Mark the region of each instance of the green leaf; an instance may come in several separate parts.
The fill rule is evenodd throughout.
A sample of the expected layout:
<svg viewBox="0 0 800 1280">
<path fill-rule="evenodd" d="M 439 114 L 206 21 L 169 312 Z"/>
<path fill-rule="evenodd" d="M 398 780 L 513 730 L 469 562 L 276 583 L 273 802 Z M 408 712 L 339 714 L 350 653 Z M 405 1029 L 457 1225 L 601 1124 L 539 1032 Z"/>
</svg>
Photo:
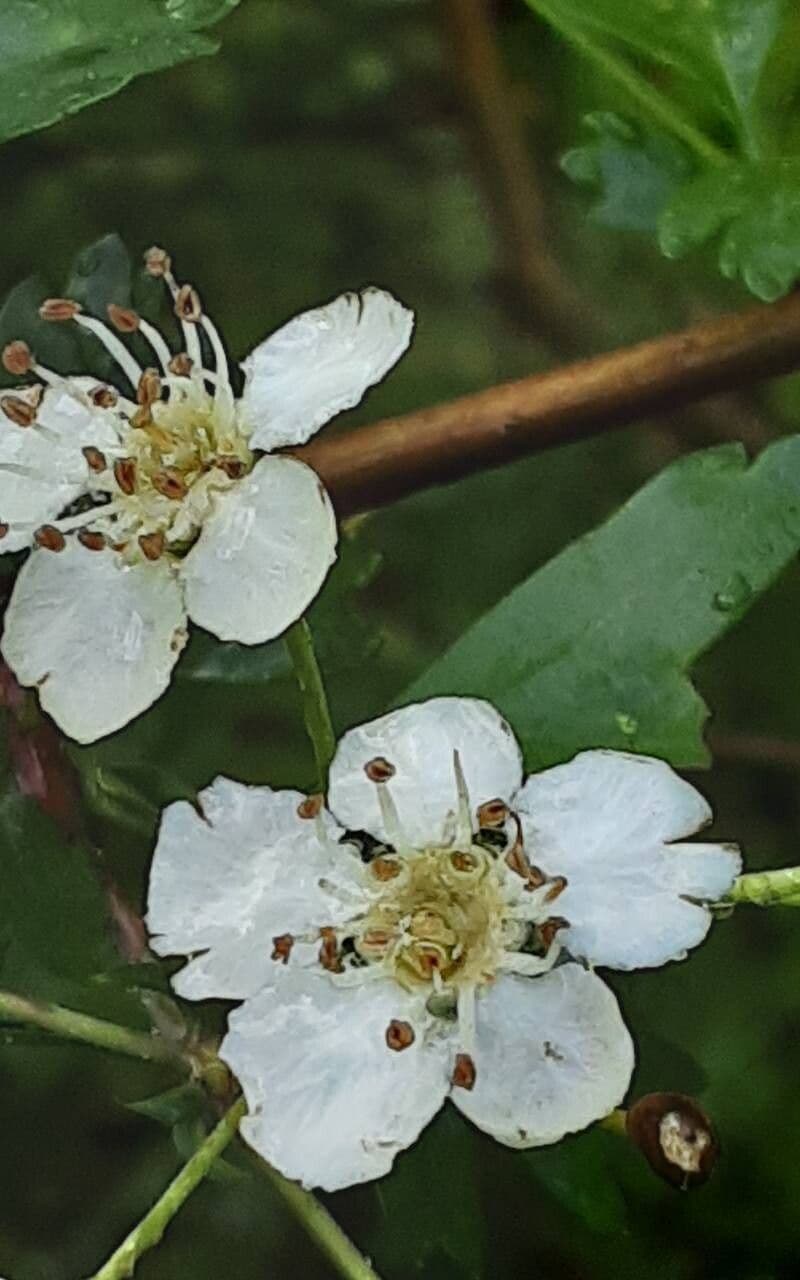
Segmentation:
<svg viewBox="0 0 800 1280">
<path fill-rule="evenodd" d="M 584 117 L 584 125 L 595 135 L 589 143 L 566 152 L 561 159 L 561 167 L 573 181 L 597 189 L 598 197 L 591 214 L 598 223 L 618 229 L 656 232 L 663 209 L 692 172 L 692 167 L 684 149 L 665 135 L 650 133 L 627 122 L 613 113 L 597 112 Z"/>
<path fill-rule="evenodd" d="M 116 961 L 107 932 L 103 894 L 90 863 L 88 849 L 77 843 L 66 843 L 36 805 L 10 789 L 0 799 L 0 878 L 3 888 L 3 927 L 10 944 L 3 969 L 6 979 L 8 962 L 13 960 L 15 977 L 22 978 L 31 973 L 30 991 L 35 985 L 37 995 L 58 994 L 55 984 L 63 980 L 83 982 L 110 968 Z"/>
<path fill-rule="evenodd" d="M 600 1234 L 613 1236 L 625 1233 L 628 1227 L 626 1203 L 614 1176 L 611 1154 L 619 1139 L 596 1129 L 574 1137 L 568 1137 L 556 1145 L 527 1152 L 521 1159 L 528 1176 L 537 1183 L 591 1230 Z"/>
<path fill-rule="evenodd" d="M 216 52 L 218 43 L 198 33 L 233 9 L 239 0 L 5 0 L 0 9 L 0 142 L 48 125 L 120 90 L 135 76 L 165 68 L 197 56 Z"/>
<path fill-rule="evenodd" d="M 659 239 L 662 250 L 668 257 L 679 257 L 720 234 L 719 263 L 722 274 L 731 279 L 740 277 L 750 290 L 767 302 L 786 294 L 800 274 L 800 160 L 783 160 L 759 165 L 743 163 L 718 171 L 711 171 L 695 179 L 674 195 L 660 218 Z"/>
<path fill-rule="evenodd" d="M 651 753 L 681 765 L 704 765 L 709 759 L 701 734 L 708 710 L 689 680 L 690 666 L 734 624 L 794 557 L 800 544 L 800 436 L 774 443 L 750 468 L 740 446 L 726 446 L 684 457 L 656 477 L 605 524 L 565 550 L 518 587 L 466 632 L 406 693 L 403 702 L 446 693 L 487 697 L 507 715 L 524 747 L 528 765 L 537 769 L 568 758 L 581 749 L 598 746 Z"/>
<path fill-rule="evenodd" d="M 195 1082 L 188 1082 L 147 1098 L 126 1104 L 128 1109 L 171 1128 L 179 1123 L 193 1122 L 203 1117 L 206 1111 L 207 1103 L 202 1089 Z"/>
</svg>

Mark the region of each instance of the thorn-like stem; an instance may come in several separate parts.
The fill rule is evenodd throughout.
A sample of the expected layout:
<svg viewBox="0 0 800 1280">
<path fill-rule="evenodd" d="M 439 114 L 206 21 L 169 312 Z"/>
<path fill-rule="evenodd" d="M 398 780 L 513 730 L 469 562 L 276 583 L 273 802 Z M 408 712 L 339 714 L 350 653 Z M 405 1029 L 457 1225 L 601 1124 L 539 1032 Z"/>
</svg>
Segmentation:
<svg viewBox="0 0 800 1280">
<path fill-rule="evenodd" d="M 159 1243 L 166 1229 L 190 1195 L 208 1174 L 218 1157 L 233 1138 L 246 1111 L 245 1100 L 240 1098 L 226 1113 L 151 1209 L 104 1265 L 95 1274 L 92 1280 L 124 1280 L 132 1275 L 137 1262 L 147 1250 Z"/>
<path fill-rule="evenodd" d="M 317 791 L 324 795 L 327 790 L 328 770 L 336 748 L 336 740 L 322 676 L 316 657 L 311 630 L 305 618 L 301 618 L 285 632 L 284 638 L 301 693 L 305 726 L 312 746 L 317 770 Z"/>
</svg>

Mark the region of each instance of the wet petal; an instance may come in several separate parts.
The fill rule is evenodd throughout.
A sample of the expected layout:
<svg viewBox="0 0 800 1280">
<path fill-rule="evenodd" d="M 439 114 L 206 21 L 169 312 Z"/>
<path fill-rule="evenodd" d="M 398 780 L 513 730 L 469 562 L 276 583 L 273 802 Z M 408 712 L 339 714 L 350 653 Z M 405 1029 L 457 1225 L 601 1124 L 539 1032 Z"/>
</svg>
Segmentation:
<svg viewBox="0 0 800 1280">
<path fill-rule="evenodd" d="M 324 810 L 320 816 L 326 839 L 321 841 L 316 821 L 298 817 L 298 807 L 305 797 L 299 792 L 248 786 L 219 776 L 198 798 L 199 811 L 186 801 L 177 801 L 164 810 L 151 870 L 147 922 L 154 950 L 162 955 L 202 953 L 173 978 L 174 989 L 187 998 L 200 999 L 212 996 L 241 999 L 256 992 L 273 975 L 278 963 L 271 958 L 275 936 L 301 934 L 343 921 L 353 915 L 360 902 L 361 863 L 337 842 L 341 831 Z"/>
<path fill-rule="evenodd" d="M 63 391 L 47 389 L 37 410 L 37 421 L 46 431 L 15 425 L 0 411 L 0 521 L 12 526 L 0 544 L 0 552 L 13 551 L 32 545 L 35 529 L 55 518 L 73 501 L 91 489 L 91 474 L 81 450 L 87 445 L 105 448 L 118 439 L 106 411 L 89 409 Z M 29 393 L 10 393 L 29 400 Z"/>
<path fill-rule="evenodd" d="M 244 427 L 252 426 L 251 447 L 270 451 L 282 446 L 303 443 L 335 415 L 358 404 L 368 388 L 382 379 L 408 347 L 413 327 L 413 314 L 388 292 L 371 286 L 360 293 L 345 293 L 328 304 L 295 317 L 256 348 L 244 362 L 245 386 L 241 403 L 241 414 Z"/>
<path fill-rule="evenodd" d="M 478 805 L 495 798 L 509 800 L 519 786 L 522 774 L 521 753 L 509 725 L 488 702 L 471 698 L 444 697 L 410 705 L 348 731 L 341 739 L 330 772 L 329 805 L 341 823 L 349 828 L 366 830 L 387 840 L 375 786 L 365 775 L 365 764 L 379 756 L 389 762 L 396 771 L 388 784 L 406 839 L 415 846 L 441 842 L 449 818 L 458 808 L 453 753 L 459 752 L 473 814 Z"/>
<path fill-rule="evenodd" d="M 149 707 L 165 690 L 185 639 L 186 618 L 178 585 L 166 562 L 128 567 L 112 551 L 91 552 L 70 538 L 62 552 L 34 550 L 18 575 L 6 615 L 1 654 L 23 685 L 38 685 L 41 706 L 69 736 L 80 742 L 91 742 L 118 729 Z"/>
<path fill-rule="evenodd" d="M 285 457 L 262 458 L 250 475 L 217 500 L 216 509 L 204 525 L 201 537 L 184 561 L 180 571 L 190 618 L 222 639 L 255 645 L 277 637 L 298 618 L 317 594 L 335 558 L 337 535 L 335 518 L 326 492 L 315 473 L 301 462 Z"/>
<path fill-rule="evenodd" d="M 634 1048 L 613 994 L 598 976 L 575 964 L 566 964 L 540 977 L 502 976 L 478 994 L 476 1005 L 476 1032 L 473 1056 L 476 1075 L 472 1091 L 454 1087 L 450 1097 L 460 1110 L 481 1129 L 511 1147 L 525 1148 L 546 1145 L 582 1129 L 607 1114 L 622 1102 L 634 1067 Z"/>
<path fill-rule="evenodd" d="M 243 1136 L 264 1158 L 287 1177 L 331 1191 L 387 1174 L 397 1153 L 409 1146 L 439 1109 L 448 1091 L 448 1041 L 426 1031 L 427 1018 L 421 998 L 410 995 L 392 980 L 374 980 L 349 988 L 336 987 L 327 976 L 283 969 L 274 983 L 233 1013 L 219 1053 L 240 1080 L 250 1109 L 240 1128 Z M 414 1042 L 400 1052 L 388 1048 L 385 1038 L 390 1023 L 395 1019 L 407 1022 L 415 1032 Z"/>
<path fill-rule="evenodd" d="M 721 844 L 686 845 L 674 842 L 701 829 L 711 820 L 711 810 L 701 795 L 661 760 L 612 751 L 587 751 L 570 762 L 529 778 L 517 799 L 529 857 L 547 873 L 567 876 L 568 886 L 558 900 L 557 911 L 571 922 L 562 939 L 572 954 L 596 964 L 626 969 L 655 966 L 682 957 L 705 937 L 712 920 L 708 909 L 684 899 L 715 900 L 725 893 L 740 870 L 741 862 L 737 849 Z"/>
</svg>

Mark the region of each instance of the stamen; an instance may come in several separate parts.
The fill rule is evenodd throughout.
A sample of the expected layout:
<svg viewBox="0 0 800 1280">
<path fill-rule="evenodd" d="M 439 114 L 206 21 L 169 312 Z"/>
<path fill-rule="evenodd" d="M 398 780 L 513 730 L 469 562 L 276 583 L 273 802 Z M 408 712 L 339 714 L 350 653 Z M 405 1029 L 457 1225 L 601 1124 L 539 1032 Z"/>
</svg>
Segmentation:
<svg viewBox="0 0 800 1280">
<path fill-rule="evenodd" d="M 386 1030 L 385 1037 L 387 1046 L 392 1050 L 398 1052 L 405 1050 L 414 1043 L 415 1035 L 413 1028 L 407 1021 L 393 1019 L 389 1024 Z"/>
<path fill-rule="evenodd" d="M 456 829 L 454 839 L 456 846 L 463 848 L 471 847 L 473 832 L 468 790 L 458 750 L 453 751 L 453 763 L 458 801 Z"/>
<path fill-rule="evenodd" d="M 565 876 L 555 876 L 549 883 L 549 887 L 545 896 L 544 901 L 551 904 L 566 889 L 568 882 Z"/>
<path fill-rule="evenodd" d="M 136 400 L 138 405 L 147 408 L 161 399 L 162 383 L 157 370 L 153 368 L 147 368 L 142 373 L 136 388 Z"/>
<path fill-rule="evenodd" d="M 83 455 L 91 471 L 98 474 L 104 472 L 107 468 L 108 464 L 105 454 L 99 449 L 93 446 L 85 446 L 82 450 Z"/>
<path fill-rule="evenodd" d="M 174 298 L 174 308 L 176 316 L 180 319 L 195 324 L 201 321 L 202 315 L 202 307 L 199 295 L 196 289 L 187 283 L 178 288 Z"/>
<path fill-rule="evenodd" d="M 182 294 L 170 270 L 164 270 L 163 276 L 171 292 L 175 305 L 175 312 L 181 325 L 186 351 L 194 366 L 200 367 L 202 363 L 202 356 L 200 340 L 196 327 L 196 319 L 192 322 L 184 312 L 188 301 L 190 308 L 196 298 L 199 309 L 199 296 L 193 291 L 188 295 Z M 184 290 L 191 287 L 183 286 Z"/>
<path fill-rule="evenodd" d="M 384 826 L 390 842 L 399 853 L 411 853 L 411 848 L 404 834 L 395 803 L 385 783 L 378 783 L 377 788 L 378 799 Z"/>
<path fill-rule="evenodd" d="M 342 973 L 344 969 L 340 956 L 335 931 L 328 926 L 319 930 L 322 941 L 319 954 L 320 965 L 327 971 L 333 973 Z"/>
<path fill-rule="evenodd" d="M 215 466 L 224 472 L 232 481 L 241 478 L 245 470 L 245 464 L 241 459 L 234 457 L 222 456 L 218 456 L 215 462 Z"/>
<path fill-rule="evenodd" d="M 138 386 L 143 370 L 121 341 L 106 325 L 93 317 L 75 313 L 73 317 L 76 323 L 96 336 L 101 343 L 124 372 L 134 388 Z"/>
<path fill-rule="evenodd" d="M 117 405 L 119 398 L 117 391 L 113 388 L 103 385 L 99 385 L 90 392 L 90 398 L 93 404 L 98 408 L 109 409 Z"/>
<path fill-rule="evenodd" d="M 375 757 L 364 766 L 364 770 L 369 780 L 374 783 L 384 783 L 390 780 L 394 776 L 396 771 L 394 766 L 387 760 L 383 757 Z"/>
<path fill-rule="evenodd" d="M 230 376 L 227 355 L 218 331 L 216 327 L 208 316 L 204 312 L 199 319 L 209 340 L 214 356 L 218 381 L 215 390 L 215 398 L 220 406 L 224 405 L 229 412 L 233 410 L 233 396 L 230 384 Z"/>
<path fill-rule="evenodd" d="M 164 497 L 174 501 L 179 501 L 184 498 L 187 492 L 187 484 L 180 470 L 174 467 L 166 467 L 152 475 L 151 480 L 154 489 Z"/>
<path fill-rule="evenodd" d="M 128 496 L 133 495 L 136 489 L 137 471 L 135 459 L 127 456 L 116 460 L 113 467 L 114 478 L 120 490 Z"/>
<path fill-rule="evenodd" d="M 52 525 L 44 525 L 35 530 L 33 537 L 36 544 L 40 547 L 47 550 L 55 552 L 59 552 L 63 550 L 66 544 L 65 538 L 59 529 Z"/>
<path fill-rule="evenodd" d="M 45 321 L 59 323 L 75 319 L 81 311 L 81 305 L 74 300 L 63 298 L 51 298 L 46 300 L 39 306 L 39 316 Z"/>
<path fill-rule="evenodd" d="M 24 341 L 16 340 L 6 345 L 2 352 L 2 362 L 5 369 L 14 376 L 21 376 L 32 371 L 34 363 L 33 357 L 29 347 Z"/>
<path fill-rule="evenodd" d="M 155 531 L 148 534 L 143 534 L 138 537 L 138 543 L 145 557 L 150 561 L 156 561 L 162 556 L 165 546 L 165 534 L 161 531 Z"/>
<path fill-rule="evenodd" d="M 494 799 L 479 806 L 477 810 L 477 818 L 479 827 L 493 829 L 502 827 L 509 818 L 509 807 L 502 799 Z"/>
<path fill-rule="evenodd" d="M 106 537 L 101 533 L 83 528 L 79 530 L 77 534 L 78 541 L 88 550 L 96 552 L 104 550 L 107 545 Z"/>
<path fill-rule="evenodd" d="M 0 408 L 7 418 L 19 427 L 27 428 L 33 425 L 36 419 L 37 410 L 35 405 L 29 401 L 14 395 L 2 395 L 0 399 Z"/>
<path fill-rule="evenodd" d="M 278 961 L 284 965 L 288 964 L 290 956 L 295 940 L 294 936 L 289 933 L 273 937 L 273 949 L 271 955 L 272 961 Z"/>
<path fill-rule="evenodd" d="M 153 246 L 145 252 L 144 257 L 145 269 L 153 278 L 160 278 L 171 274 L 171 259 L 165 250 L 157 246 Z"/>
<path fill-rule="evenodd" d="M 107 308 L 107 314 L 110 322 L 119 332 L 129 334 L 137 331 L 139 327 L 139 318 L 137 312 L 110 302 Z"/>
<path fill-rule="evenodd" d="M 136 311 L 120 307 L 112 303 L 107 308 L 109 320 L 119 332 L 126 333 L 140 332 L 154 350 L 164 373 L 168 372 L 171 359 L 171 353 L 164 339 L 158 329 L 140 316 Z"/>
<path fill-rule="evenodd" d="M 187 378 L 191 375 L 194 365 L 193 361 L 186 352 L 180 352 L 175 355 L 169 360 L 167 368 L 168 372 L 179 378 Z"/>
<path fill-rule="evenodd" d="M 474 1062 L 471 1056 L 465 1053 L 458 1053 L 455 1057 L 454 1069 L 451 1078 L 451 1085 L 470 1091 L 474 1088 L 476 1077 L 476 1070 Z"/>
<path fill-rule="evenodd" d="M 7 536 L 10 530 L 10 525 L 4 522 L 0 522 L 0 541 Z"/>
<path fill-rule="evenodd" d="M 308 820 L 314 819 L 321 811 L 323 804 L 323 797 L 321 793 L 307 795 L 297 808 L 297 814 L 301 819 Z"/>
</svg>

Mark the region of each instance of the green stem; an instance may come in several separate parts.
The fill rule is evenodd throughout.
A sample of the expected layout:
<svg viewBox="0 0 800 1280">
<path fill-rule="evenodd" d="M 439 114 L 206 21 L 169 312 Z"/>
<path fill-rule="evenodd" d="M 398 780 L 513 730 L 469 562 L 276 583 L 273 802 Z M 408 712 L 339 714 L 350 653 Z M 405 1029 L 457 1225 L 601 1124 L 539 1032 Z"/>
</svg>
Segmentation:
<svg viewBox="0 0 800 1280">
<path fill-rule="evenodd" d="M 304 721 L 314 754 L 317 770 L 320 793 L 326 792 L 328 771 L 336 747 L 336 740 L 321 672 L 316 657 L 311 630 L 305 618 L 300 618 L 285 634 L 285 641 L 302 696 Z"/>
<path fill-rule="evenodd" d="M 149 1061 L 168 1063 L 187 1071 L 192 1067 L 191 1060 L 176 1047 L 149 1034 L 137 1032 L 110 1022 L 52 1004 L 32 1000 L 7 991 L 0 991 L 0 1020 L 31 1025 L 66 1039 L 87 1043 L 99 1048 Z"/>
<path fill-rule="evenodd" d="M 132 1275 L 135 1265 L 144 1253 L 160 1241 L 166 1228 L 193 1191 L 207 1175 L 218 1157 L 234 1136 L 246 1111 L 245 1101 L 241 1097 L 226 1113 L 149 1212 L 96 1274 L 92 1280 L 124 1280 Z"/>
<path fill-rule="evenodd" d="M 617 1108 L 599 1121 L 599 1126 L 604 1129 L 618 1136 L 627 1137 L 627 1132 L 626 1121 L 627 1113 L 625 1109 Z"/>
<path fill-rule="evenodd" d="M 716 166 L 728 164 L 728 155 L 691 122 L 673 102 L 666 98 L 623 60 L 596 42 L 582 29 L 553 10 L 547 0 L 527 0 L 529 6 L 606 75 L 622 87 L 654 120 L 684 142 L 700 159 Z"/>
<path fill-rule="evenodd" d="M 258 1165 L 298 1221 L 339 1273 L 348 1280 L 380 1280 L 380 1276 L 341 1229 L 326 1208 L 310 1193 L 296 1183 L 289 1181 L 258 1156 Z"/>
<path fill-rule="evenodd" d="M 777 870 L 749 873 L 739 876 L 726 896 L 722 901 L 721 905 L 746 903 L 761 906 L 781 905 L 800 906 L 800 867 L 796 866 Z"/>
</svg>

